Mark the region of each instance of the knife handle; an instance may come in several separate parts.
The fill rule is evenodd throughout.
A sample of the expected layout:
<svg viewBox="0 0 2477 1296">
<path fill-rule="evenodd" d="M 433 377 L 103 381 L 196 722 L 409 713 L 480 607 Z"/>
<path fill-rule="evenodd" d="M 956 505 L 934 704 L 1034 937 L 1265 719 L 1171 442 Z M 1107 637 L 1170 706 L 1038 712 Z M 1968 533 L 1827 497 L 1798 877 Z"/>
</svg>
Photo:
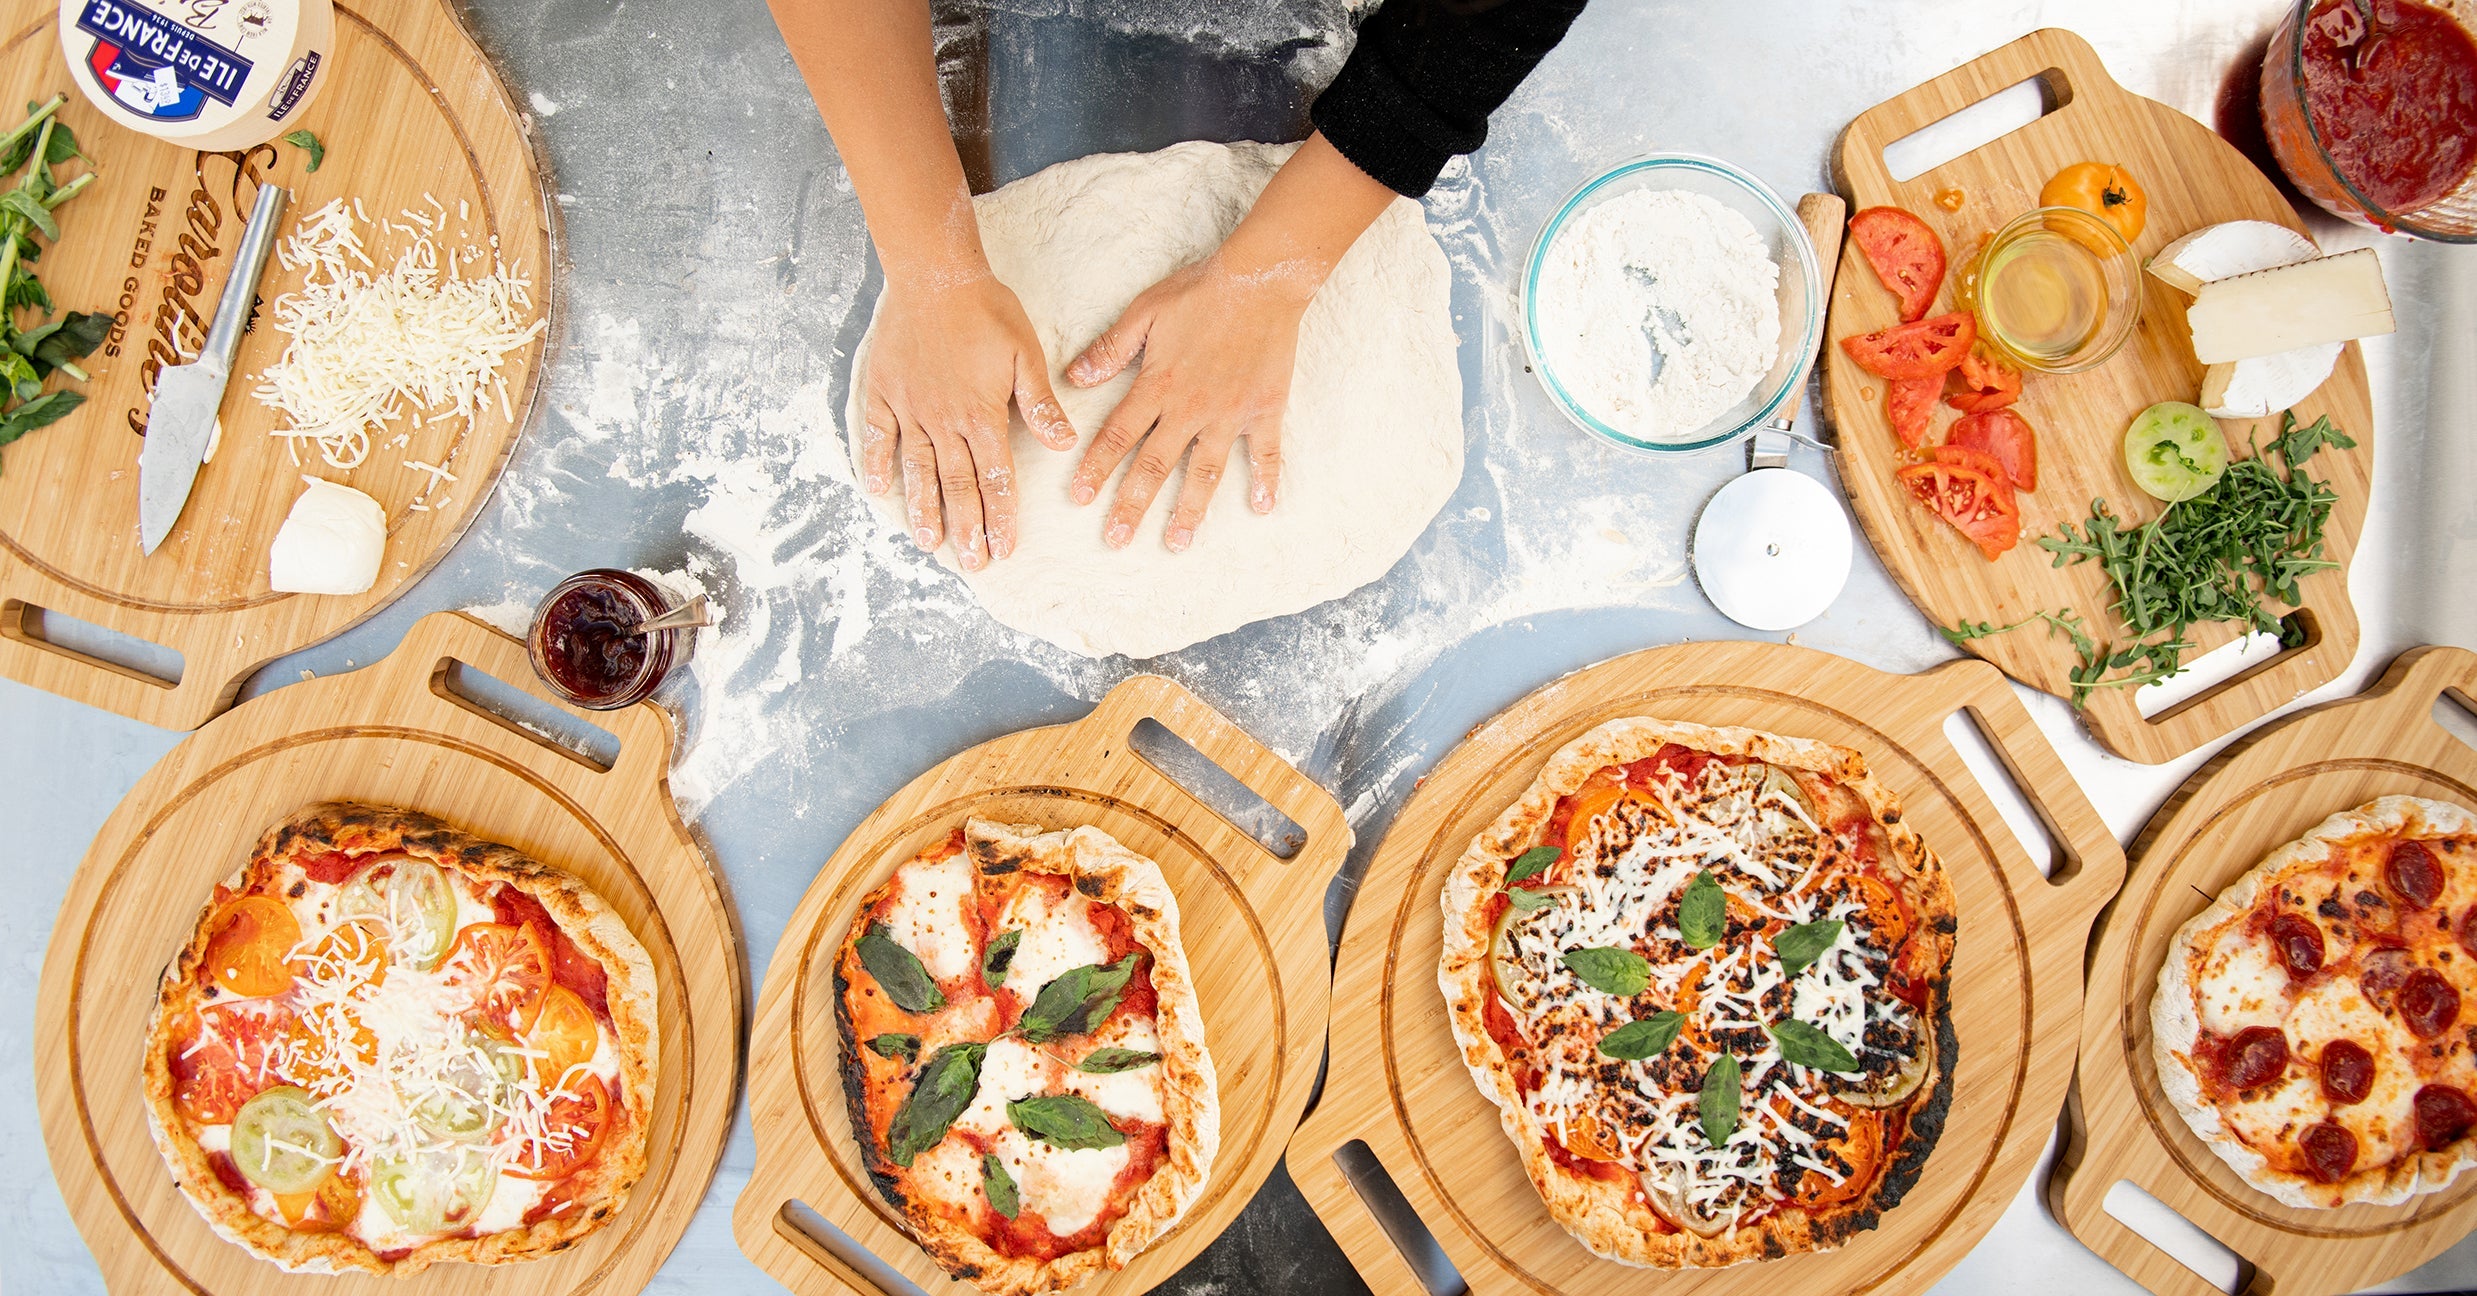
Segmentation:
<svg viewBox="0 0 2477 1296">
<path fill-rule="evenodd" d="M 289 191 L 279 185 L 260 186 L 234 262 L 201 351 L 201 359 L 214 358 L 227 372 L 235 358 L 242 331 L 255 300 L 257 284 L 274 245 L 281 215 L 289 199 Z"/>
</svg>

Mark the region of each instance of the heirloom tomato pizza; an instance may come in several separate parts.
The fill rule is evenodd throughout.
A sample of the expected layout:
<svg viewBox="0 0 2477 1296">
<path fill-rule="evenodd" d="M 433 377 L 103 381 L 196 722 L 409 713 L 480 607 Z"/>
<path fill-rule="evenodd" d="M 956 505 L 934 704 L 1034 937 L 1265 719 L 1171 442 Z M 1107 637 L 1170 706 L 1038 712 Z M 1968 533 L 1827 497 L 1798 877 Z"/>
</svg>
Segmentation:
<svg viewBox="0 0 2477 1296">
<path fill-rule="evenodd" d="M 1635 1265 L 1706 1268 L 1835 1247 L 1876 1222 L 1914 1184 L 1943 1127 L 1956 1059 L 1946 982 L 1957 926 L 1954 896 L 1939 863 L 1856 753 L 1812 740 L 1632 717 L 1601 725 L 1555 753 L 1528 792 L 1475 839 L 1447 878 L 1440 980 L 1463 1056 L 1555 1220 L 1597 1255 Z"/>
<path fill-rule="evenodd" d="M 613 1217 L 645 1168 L 657 1045 L 652 966 L 640 945 L 602 900 L 569 876 L 412 811 L 332 802 L 310 807 L 267 834 L 247 862 L 216 889 L 192 936 L 163 974 L 145 1057 L 150 1130 L 183 1193 L 219 1233 L 289 1270 L 411 1273 L 448 1259 L 501 1264 L 566 1248 Z"/>
<path fill-rule="evenodd" d="M 863 902 L 834 968 L 849 1113 L 873 1181 L 924 1249 L 949 1273 L 996 1294 L 1060 1290 L 1102 1269 L 1118 1270 L 1176 1223 L 1200 1193 L 1219 1144 L 1217 1086 L 1179 933 L 1177 904 L 1158 865 L 1090 826 L 1056 832 L 974 820 L 904 864 Z"/>
<path fill-rule="evenodd" d="M 2251 869 L 2175 933 L 2151 1007 L 2154 1060 L 2166 1093 L 2189 1126 L 2249 1184 L 2292 1206 L 2391 1205 L 2447 1186 L 2477 1155 L 2477 815 L 2452 803 L 2393 795 L 2332 816 Z"/>
</svg>

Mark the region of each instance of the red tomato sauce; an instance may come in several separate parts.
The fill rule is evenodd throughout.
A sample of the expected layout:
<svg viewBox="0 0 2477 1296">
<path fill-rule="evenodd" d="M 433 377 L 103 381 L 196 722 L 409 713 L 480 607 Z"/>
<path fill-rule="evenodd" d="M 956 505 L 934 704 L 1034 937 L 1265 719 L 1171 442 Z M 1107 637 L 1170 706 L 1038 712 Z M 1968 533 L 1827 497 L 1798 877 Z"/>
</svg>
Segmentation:
<svg viewBox="0 0 2477 1296">
<path fill-rule="evenodd" d="M 2324 0 L 2306 21 L 2302 54 L 2303 93 L 2324 145 L 2340 172 L 2367 197 L 2388 212 L 2412 212 L 2446 197 L 2477 167 L 2477 41 L 2447 13 L 2414 0 L 2373 0 L 2374 25 L 2367 27 L 2354 0 Z"/>
<path fill-rule="evenodd" d="M 1566 1147 L 1554 1132 L 1543 1132 L 1543 1142 L 1551 1161 L 1571 1173 L 1584 1178 L 1623 1183 L 1633 1183 L 1636 1178 L 1635 1172 L 1620 1163 L 1577 1156 Z"/>
<path fill-rule="evenodd" d="M 349 881 L 361 869 L 363 857 L 339 851 L 302 856 L 299 862 L 309 880 L 324 885 L 341 885 Z"/>
<path fill-rule="evenodd" d="M 511 926 L 536 925 L 552 957 L 554 982 L 576 993 L 600 1019 L 609 1020 L 606 974 L 601 966 L 577 947 L 534 897 L 512 886 L 502 885 L 490 898 L 495 921 Z"/>
<path fill-rule="evenodd" d="M 1072 1252 L 1097 1248 L 1103 1245 L 1111 1228 L 1125 1213 L 1140 1186 L 1148 1181 L 1167 1157 L 1168 1126 L 1147 1124 L 1133 1127 L 1118 1126 L 1127 1137 L 1128 1160 L 1113 1183 L 1107 1203 L 1090 1224 L 1073 1234 L 1063 1237 L 1052 1234 L 1044 1217 L 1027 1207 L 1011 1221 L 993 1211 L 986 1223 L 985 1241 L 1001 1255 L 1047 1261 Z"/>
<path fill-rule="evenodd" d="M 206 1154 L 209 1165 L 219 1182 L 237 1196 L 247 1199 L 252 1186 L 227 1153 L 218 1151 Z"/>
</svg>

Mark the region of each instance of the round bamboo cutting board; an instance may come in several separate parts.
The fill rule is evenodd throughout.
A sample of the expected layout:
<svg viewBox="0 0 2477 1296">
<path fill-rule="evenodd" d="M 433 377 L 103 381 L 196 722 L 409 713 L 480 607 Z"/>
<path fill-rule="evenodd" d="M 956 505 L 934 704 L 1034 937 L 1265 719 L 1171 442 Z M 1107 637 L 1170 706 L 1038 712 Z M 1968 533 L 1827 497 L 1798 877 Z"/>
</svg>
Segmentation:
<svg viewBox="0 0 2477 1296">
<path fill-rule="evenodd" d="M 879 1296 L 882 1291 L 803 1224 L 803 1205 L 928 1292 L 968 1294 L 976 1289 L 946 1276 L 911 1239 L 865 1174 L 843 1096 L 831 966 L 865 895 L 920 850 L 975 816 L 1057 829 L 1091 824 L 1159 863 L 1178 901 L 1182 935 L 1220 1088 L 1221 1144 L 1203 1193 L 1179 1225 L 1120 1272 L 1098 1276 L 1075 1290 L 1096 1295 L 1144 1292 L 1176 1272 L 1229 1225 L 1276 1163 L 1313 1085 L 1324 1040 L 1329 978 L 1321 899 L 1354 840 L 1340 807 L 1323 790 L 1169 678 L 1141 674 L 1118 685 L 1082 720 L 1005 736 L 953 757 L 917 778 L 862 822 L 820 871 L 779 944 L 759 1002 L 748 1082 L 759 1160 L 733 1211 L 738 1243 L 751 1259 L 796 1293 Z M 1294 857 L 1278 858 L 1130 747 L 1130 734 L 1148 718 L 1186 742 L 1305 831 Z"/>
<path fill-rule="evenodd" d="M 1338 1152 L 1362 1140 L 1475 1292 L 1908 1292 L 1928 1288 L 1997 1220 L 2040 1155 L 2071 1074 L 2086 929 L 2122 879 L 2123 854 L 2000 674 L 1981 662 L 1956 662 L 1919 676 L 1892 676 L 1822 652 L 1762 643 L 1710 643 L 1651 649 L 1602 663 L 1544 687 L 1476 730 L 1425 778 L 1378 848 L 1343 939 L 1336 977 L 1335 1018 L 1355 1026 L 1333 1034 L 1325 1095 L 1290 1143 L 1288 1168 L 1369 1285 L 1384 1296 L 1416 1296 L 1426 1290 L 1343 1169 Z M 1835 1251 L 1702 1272 L 1634 1269 L 1595 1257 L 1552 1220 L 1456 1047 L 1437 982 L 1443 877 L 1481 829 L 1523 794 L 1554 751 L 1596 725 L 1629 715 L 1751 727 L 1853 747 L 1901 801 L 1905 819 L 1942 858 L 1960 906 L 1951 983 L 1959 1062 L 1948 1122 L 1920 1180 L 1877 1228 Z M 2042 876 L 1943 732 L 1947 717 L 1964 708 L 1974 716 L 2039 812 L 2064 859 L 2053 881 Z"/>
<path fill-rule="evenodd" d="M 73 414 L 0 450 L 0 674 L 166 728 L 192 729 L 228 706 L 246 676 L 268 660 L 331 637 L 380 609 L 429 570 L 467 527 L 502 468 L 535 398 L 548 329 L 505 358 L 506 396 L 472 421 L 397 419 L 372 436 L 367 460 L 349 471 L 329 467 L 315 447 L 270 436 L 283 420 L 250 393 L 288 340 L 270 325 L 269 306 L 309 273 L 271 260 L 221 408 L 223 436 L 171 534 L 151 557 L 138 548 L 138 455 L 156 368 L 193 353 L 216 306 L 258 184 L 279 183 L 293 192 L 283 229 L 336 198 L 358 206 L 371 223 L 359 231 L 374 274 L 387 272 L 426 220 L 440 251 L 480 249 L 461 273 L 486 274 L 492 253 L 529 280 L 534 318 L 552 320 L 554 220 L 535 154 L 509 93 L 444 0 L 337 3 L 333 72 L 303 122 L 327 147 L 315 174 L 304 149 L 278 142 L 244 153 L 194 153 L 107 122 L 76 90 L 58 44 L 55 0 L 0 0 L 0 82 L 10 106 L 67 92 L 60 114 L 92 162 L 62 164 L 63 180 L 90 164 L 97 178 L 58 212 L 64 233 L 35 266 L 59 309 L 117 313 L 113 336 L 84 361 L 93 382 L 52 381 L 89 397 Z M 268 587 L 268 550 L 307 473 L 365 491 L 385 509 L 389 534 L 377 584 L 359 596 L 280 595 Z M 39 608 L 170 648 L 181 656 L 176 683 L 47 641 Z M 425 462 L 455 475 L 447 482 L 406 463 Z"/>
<path fill-rule="evenodd" d="M 2368 693 L 2288 717 L 2224 751 L 2179 790 L 2136 840 L 2133 874 L 2093 943 L 2076 1100 L 2069 1111 L 2068 1140 L 2047 1190 L 2051 1208 L 2087 1246 L 2161 1296 L 2213 1296 L 2219 1289 L 2110 1216 L 2103 1203 L 2113 1185 L 2129 1179 L 2254 1266 L 2250 1290 L 2304 1296 L 2356 1290 L 2391 1278 L 2430 1259 L 2477 1227 L 2477 1175 L 2397 1206 L 2309 1210 L 2285 1206 L 2245 1184 L 2185 1123 L 2164 1095 L 2152 1056 L 2150 1007 L 2170 939 L 2239 876 L 2331 815 L 2388 794 L 2415 795 L 2477 808 L 2477 753 L 2432 719 L 2439 699 L 2477 711 L 2477 652 L 2428 646 L 2403 654 Z"/>
<path fill-rule="evenodd" d="M 674 811 L 666 783 L 674 733 L 668 716 L 651 703 L 616 712 L 576 713 L 620 740 L 609 769 L 463 700 L 446 682 L 457 662 L 540 696 L 521 644 L 458 612 L 423 618 L 393 655 L 362 671 L 293 685 L 239 707 L 178 746 L 140 782 L 100 831 L 73 882 L 46 953 L 37 1034 L 37 1087 L 48 1152 L 60 1187 L 113 1292 L 392 1294 L 632 1293 L 645 1284 L 683 1233 L 716 1168 L 733 1107 L 741 989 L 733 925 L 711 870 Z M 246 858 L 265 829 L 307 804 L 336 798 L 416 809 L 576 875 L 613 906 L 647 950 L 655 969 L 662 1029 L 648 1167 L 618 1218 L 562 1254 L 507 1266 L 439 1265 L 413 1277 L 290 1275 L 215 1235 L 175 1185 L 147 1132 L 141 1056 L 159 975 L 189 935 L 215 884 Z"/>
<path fill-rule="evenodd" d="M 1893 205 L 1924 219 L 1942 238 L 1951 266 L 1932 314 L 1955 310 L 1955 280 L 1988 234 L 2036 204 L 2047 177 L 2085 159 L 2123 164 L 2146 190 L 2149 217 L 2133 254 L 2145 260 L 2179 235 L 2218 222 L 2251 218 L 2304 229 L 2273 183 L 2232 146 L 2191 117 L 2118 88 L 2088 44 L 2070 31 L 2039 30 L 1860 114 L 1841 137 L 1835 163 L 1853 209 Z M 2156 516 L 2161 506 L 2137 488 L 2122 466 L 2121 438 L 2134 416 L 2155 402 L 2196 400 L 2204 373 L 2192 351 L 2183 295 L 2143 273 L 2143 314 L 2136 334 L 2103 366 L 2074 376 L 2028 373 L 2018 409 L 2038 433 L 2038 490 L 2020 494 L 2022 541 L 1991 563 L 1952 527 L 1914 501 L 1893 478 L 1905 455 L 1885 413 L 1885 382 L 1857 367 L 1837 344 L 1898 322 L 1897 303 L 1847 241 L 1829 312 L 1825 394 L 1841 451 L 1841 475 L 1858 519 L 1887 567 L 1922 611 L 1940 625 L 2014 623 L 2036 612 L 2072 608 L 2102 643 L 2122 640 L 2110 583 L 2095 563 L 2056 568 L 2034 539 L 2083 523 L 2094 499 L 2105 499 L 2129 529 Z M 2337 676 L 2351 661 L 2359 634 L 2346 577 L 2370 498 L 2375 432 L 2361 348 L 2348 343 L 2333 376 L 2295 411 L 2305 423 L 2327 413 L 2356 449 L 2324 448 L 2308 465 L 2338 495 L 2325 532 L 2334 568 L 2304 578 L 2297 616 L 2305 643 L 2193 699 L 2145 719 L 2130 688 L 2097 689 L 2083 713 L 2094 736 L 2118 755 L 2152 764 L 2172 759 L 2246 725 Z M 2044 76 L 2061 105 L 2034 122 L 1903 182 L 1885 164 L 1885 146 L 2027 80 Z M 2029 685 L 2068 698 L 2076 655 L 2070 642 L 2035 624 L 1963 645 Z M 2279 432 L 2277 419 L 2221 421 L 2238 458 Z M 2235 638 L 2242 626 L 2194 626 L 2186 661 Z M 1943 211 L 1936 196 L 1958 191 L 1960 211 Z M 1938 424 L 1958 416 L 1939 405 Z"/>
</svg>

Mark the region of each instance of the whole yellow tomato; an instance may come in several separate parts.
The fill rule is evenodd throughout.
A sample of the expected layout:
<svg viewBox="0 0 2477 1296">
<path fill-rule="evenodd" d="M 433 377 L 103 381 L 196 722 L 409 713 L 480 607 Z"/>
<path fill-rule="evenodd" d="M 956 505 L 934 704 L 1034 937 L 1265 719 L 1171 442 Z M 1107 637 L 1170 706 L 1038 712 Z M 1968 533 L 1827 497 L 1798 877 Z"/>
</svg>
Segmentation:
<svg viewBox="0 0 2477 1296">
<path fill-rule="evenodd" d="M 2146 225 L 2146 196 L 2129 173 L 2114 163 L 2082 162 L 2066 167 L 2046 182 L 2039 195 L 2040 207 L 2070 207 L 2089 212 L 2113 226 L 2129 246 L 2139 237 Z"/>
</svg>

